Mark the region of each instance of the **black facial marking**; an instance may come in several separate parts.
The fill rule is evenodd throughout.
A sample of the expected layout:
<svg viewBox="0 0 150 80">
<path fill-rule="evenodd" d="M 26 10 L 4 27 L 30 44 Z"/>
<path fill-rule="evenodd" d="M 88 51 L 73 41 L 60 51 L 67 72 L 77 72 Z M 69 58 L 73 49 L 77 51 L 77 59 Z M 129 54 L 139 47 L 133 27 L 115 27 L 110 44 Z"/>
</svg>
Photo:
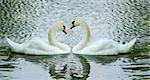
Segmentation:
<svg viewBox="0 0 150 80">
<path fill-rule="evenodd" d="M 76 21 L 72 21 L 72 24 L 76 23 L 74 22 Z"/>
<path fill-rule="evenodd" d="M 63 28 L 66 29 L 66 28 L 63 24 Z"/>
</svg>

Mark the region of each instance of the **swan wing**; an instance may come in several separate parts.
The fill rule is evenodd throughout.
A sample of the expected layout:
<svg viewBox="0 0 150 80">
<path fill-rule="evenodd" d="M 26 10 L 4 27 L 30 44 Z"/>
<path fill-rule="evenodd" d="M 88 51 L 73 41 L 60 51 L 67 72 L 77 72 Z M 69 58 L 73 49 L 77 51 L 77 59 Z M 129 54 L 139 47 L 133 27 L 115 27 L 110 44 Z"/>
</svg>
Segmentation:
<svg viewBox="0 0 150 80">
<path fill-rule="evenodd" d="M 116 48 L 109 48 L 111 49 L 106 49 L 95 52 L 89 51 L 91 52 L 85 51 L 80 51 L 76 52 L 76 54 L 87 55 L 117 55 L 118 54 Z"/>
<path fill-rule="evenodd" d="M 105 39 L 101 39 L 95 42 L 94 42 L 88 46 L 84 48 L 81 50 L 82 52 L 86 51 L 91 52 L 98 52 L 103 50 L 108 49 L 114 48 L 114 45 L 117 43 L 111 40 L 107 39 L 103 38 Z"/>
</svg>

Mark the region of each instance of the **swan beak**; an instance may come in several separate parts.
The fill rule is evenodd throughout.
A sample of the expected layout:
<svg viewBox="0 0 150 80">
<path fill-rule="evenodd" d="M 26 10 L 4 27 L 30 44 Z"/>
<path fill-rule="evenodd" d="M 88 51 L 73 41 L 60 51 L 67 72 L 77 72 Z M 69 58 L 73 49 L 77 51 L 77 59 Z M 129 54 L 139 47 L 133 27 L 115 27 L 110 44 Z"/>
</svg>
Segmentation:
<svg viewBox="0 0 150 80">
<path fill-rule="evenodd" d="M 73 23 L 70 28 L 71 29 L 73 29 L 75 26 Z"/>
<path fill-rule="evenodd" d="M 66 34 L 67 34 L 66 29 L 65 29 L 62 31 Z"/>
</svg>

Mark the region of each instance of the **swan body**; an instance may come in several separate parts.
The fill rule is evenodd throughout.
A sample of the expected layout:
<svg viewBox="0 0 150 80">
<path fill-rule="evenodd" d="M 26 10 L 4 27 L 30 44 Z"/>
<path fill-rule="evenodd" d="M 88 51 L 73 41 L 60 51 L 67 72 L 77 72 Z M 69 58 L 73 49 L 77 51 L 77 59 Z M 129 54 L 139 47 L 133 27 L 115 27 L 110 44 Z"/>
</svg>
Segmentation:
<svg viewBox="0 0 150 80">
<path fill-rule="evenodd" d="M 17 53 L 21 53 L 33 55 L 49 55 L 62 54 L 66 54 L 70 52 L 71 51 L 70 47 L 64 44 L 57 41 L 55 37 L 55 33 L 60 30 L 64 31 L 65 30 L 63 24 L 63 22 L 58 22 L 54 24 L 53 24 L 50 30 L 49 29 L 48 37 L 48 41 L 46 41 L 40 38 L 36 37 L 28 41 L 21 44 L 16 43 L 11 40 L 8 38 L 6 38 L 7 42 L 8 42 L 12 49 L 12 51 L 16 52 Z"/>
<path fill-rule="evenodd" d="M 119 43 L 109 39 L 103 38 L 105 39 L 101 39 L 86 47 L 78 51 L 74 51 L 76 49 L 73 49 L 73 52 L 75 52 L 77 54 L 93 55 L 117 55 L 119 53 L 127 53 L 131 51 L 129 50 L 131 50 L 133 45 L 135 44 L 136 40 L 136 38 L 132 40 L 128 43 L 124 44 Z"/>
<path fill-rule="evenodd" d="M 72 24 L 71 29 L 77 26 L 78 26 L 82 27 L 80 28 L 83 29 L 83 37 L 80 43 L 78 44 L 74 47 L 73 46 L 72 52 L 76 54 L 92 55 L 117 55 L 119 53 L 126 53 L 130 52 L 130 51 L 135 43 L 137 39 L 136 38 L 132 40 L 128 43 L 125 44 L 119 43 L 110 39 L 108 39 L 104 38 L 92 43 L 93 44 L 87 45 L 88 41 L 89 43 L 90 35 L 90 30 L 87 24 L 79 17 L 75 17 L 73 20 Z"/>
</svg>

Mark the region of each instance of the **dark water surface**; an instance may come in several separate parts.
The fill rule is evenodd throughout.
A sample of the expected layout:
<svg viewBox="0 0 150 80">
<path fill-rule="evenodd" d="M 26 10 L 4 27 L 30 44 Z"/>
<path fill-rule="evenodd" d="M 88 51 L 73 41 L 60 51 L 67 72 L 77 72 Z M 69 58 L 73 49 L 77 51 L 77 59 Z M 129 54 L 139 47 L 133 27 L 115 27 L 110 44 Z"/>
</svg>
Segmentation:
<svg viewBox="0 0 150 80">
<path fill-rule="evenodd" d="M 149 60 L 150 60 L 148 56 L 134 56 L 131 54 L 122 55 L 112 56 L 87 56 L 71 54 L 65 55 L 45 56 L 37 56 L 25 55 L 13 54 L 10 59 L 6 60 L 1 60 L 0 63 L 0 80 L 111 80 L 146 80 L 150 79 L 150 64 Z"/>
</svg>

